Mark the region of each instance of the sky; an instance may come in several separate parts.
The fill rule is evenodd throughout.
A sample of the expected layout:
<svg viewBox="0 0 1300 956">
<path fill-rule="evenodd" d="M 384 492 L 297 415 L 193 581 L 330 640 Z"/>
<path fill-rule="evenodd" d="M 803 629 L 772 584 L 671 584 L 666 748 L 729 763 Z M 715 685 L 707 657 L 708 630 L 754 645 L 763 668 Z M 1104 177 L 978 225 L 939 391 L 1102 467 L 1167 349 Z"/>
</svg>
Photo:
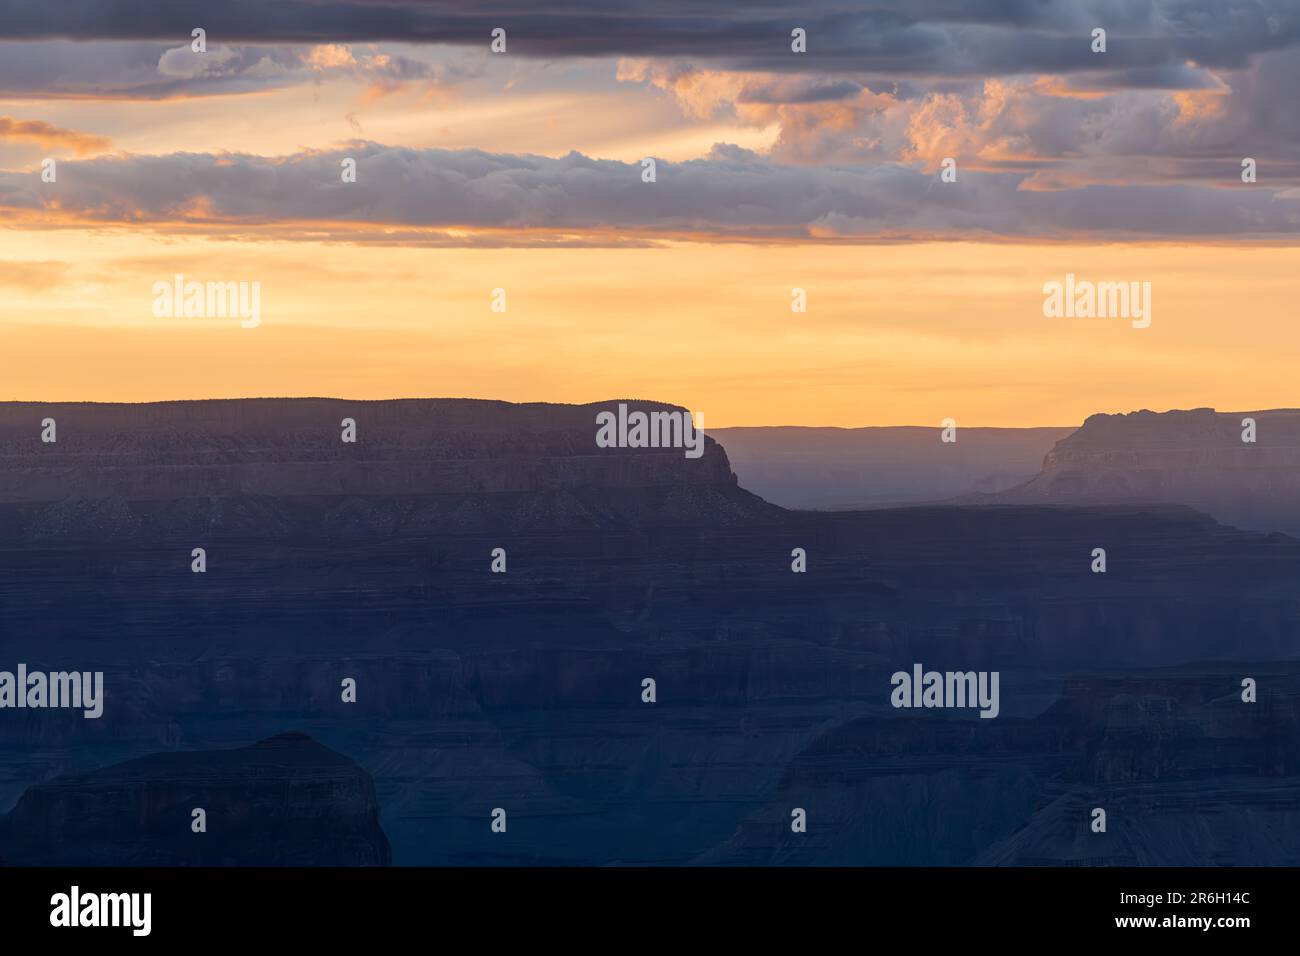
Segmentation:
<svg viewBox="0 0 1300 956">
<path fill-rule="evenodd" d="M 1225 411 L 1300 406 L 1294 362 L 1300 247 L 1300 0 L 889 0 L 848 3 L 583 0 L 548 3 L 279 0 L 113 4 L 83 0 L 0 1 L 0 400 L 127 401 L 258 396 L 459 397 L 568 402 L 647 398 L 691 407 L 711 425 L 1069 425 L 1097 412 L 1213 406 Z M 1149 325 L 1129 315 L 1045 315 L 1046 287 L 1069 281 L 1149 288 Z M 189 282 L 257 285 L 257 324 L 226 314 L 160 314 L 158 285 Z"/>
</svg>

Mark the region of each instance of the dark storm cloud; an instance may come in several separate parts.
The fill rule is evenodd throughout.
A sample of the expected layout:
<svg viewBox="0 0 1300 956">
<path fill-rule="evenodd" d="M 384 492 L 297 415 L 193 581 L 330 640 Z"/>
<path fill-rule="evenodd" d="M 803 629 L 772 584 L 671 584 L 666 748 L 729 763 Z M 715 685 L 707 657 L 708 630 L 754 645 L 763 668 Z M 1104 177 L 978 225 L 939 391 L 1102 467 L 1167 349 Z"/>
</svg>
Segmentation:
<svg viewBox="0 0 1300 956">
<path fill-rule="evenodd" d="M 831 82 L 805 82 L 793 87 L 764 84 L 748 87 L 742 93 L 738 102 L 778 104 L 795 104 L 840 101 L 853 98 L 866 88 L 861 84 L 847 80 Z"/>
<path fill-rule="evenodd" d="M 272 158 L 241 154 L 181 154 L 133 157 L 112 156 L 60 164 L 58 184 L 44 184 L 36 171 L 0 173 L 0 208 L 104 222 L 288 226 L 307 223 L 513 230 L 608 231 L 640 237 L 685 233 L 714 239 L 1004 236 L 1012 238 L 1290 236 L 1300 233 L 1300 202 L 1261 186 L 1228 188 L 1188 185 L 1085 186 L 1054 191 L 1023 190 L 1023 174 L 963 174 L 960 184 L 941 184 L 936 175 L 897 165 L 811 167 L 778 165 L 737 149 L 716 148 L 707 160 L 658 164 L 656 183 L 642 182 L 640 165 L 592 159 L 576 153 L 557 158 L 466 150 L 406 149 L 358 142 L 343 150 Z M 339 165 L 345 155 L 358 159 L 358 182 L 343 184 Z"/>
<path fill-rule="evenodd" d="M 92 0 L 0 0 L 0 38 L 136 39 L 177 40 L 202 25 L 212 42 L 414 41 L 487 46 L 491 29 L 506 27 L 512 55 L 552 57 L 609 55 L 680 56 L 741 69 L 873 72 L 962 75 L 1090 70 L 1151 69 L 1192 60 L 1209 67 L 1241 67 L 1252 54 L 1300 43 L 1300 4 L 1295 0 L 891 0 L 720 3 L 715 0 L 574 0 L 545 4 L 518 1 L 466 4 L 461 0 L 350 0 L 151 0 L 126 4 Z M 1089 51 L 1088 34 L 1097 25 L 1109 30 L 1109 48 L 1103 59 Z M 790 54 L 790 29 L 797 26 L 808 30 L 808 54 Z"/>
</svg>

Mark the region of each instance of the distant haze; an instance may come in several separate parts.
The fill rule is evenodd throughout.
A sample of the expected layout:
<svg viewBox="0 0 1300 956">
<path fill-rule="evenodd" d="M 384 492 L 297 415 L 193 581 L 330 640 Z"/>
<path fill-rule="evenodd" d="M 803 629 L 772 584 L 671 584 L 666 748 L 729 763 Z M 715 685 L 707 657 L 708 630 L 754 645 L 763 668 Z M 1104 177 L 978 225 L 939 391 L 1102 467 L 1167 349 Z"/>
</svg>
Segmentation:
<svg viewBox="0 0 1300 956">
<path fill-rule="evenodd" d="M 956 443 L 942 444 L 940 428 L 918 426 L 841 428 L 791 427 L 746 427 L 713 429 L 710 434 L 724 446 L 741 485 L 772 503 L 791 508 L 840 510 L 942 500 L 966 494 L 1001 492 L 1036 477 L 1053 445 L 1076 430 L 1072 427 L 1006 428 L 958 428 Z"/>
</svg>

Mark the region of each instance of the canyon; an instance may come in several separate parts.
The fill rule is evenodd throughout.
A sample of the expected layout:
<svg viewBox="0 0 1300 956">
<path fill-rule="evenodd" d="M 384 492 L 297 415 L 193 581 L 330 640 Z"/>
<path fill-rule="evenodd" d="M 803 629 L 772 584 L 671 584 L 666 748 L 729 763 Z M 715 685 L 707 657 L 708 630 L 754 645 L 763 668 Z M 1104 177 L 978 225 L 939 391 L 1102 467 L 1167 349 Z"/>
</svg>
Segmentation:
<svg viewBox="0 0 1300 956">
<path fill-rule="evenodd" d="M 0 859 L 18 863 L 139 858 L 110 838 L 92 847 L 67 808 L 103 801 L 129 767 L 138 793 L 171 794 L 196 755 L 221 753 L 231 781 L 247 780 L 261 765 L 249 745 L 293 732 L 354 765 L 352 793 L 371 779 L 378 826 L 345 862 L 374 864 L 891 864 L 1175 860 L 1194 863 L 1300 860 L 1300 822 L 1285 807 L 1294 786 L 1300 604 L 1300 540 L 1232 527 L 1181 503 L 982 502 L 842 512 L 787 511 L 746 490 L 713 434 L 696 460 L 675 449 L 596 447 L 595 414 L 627 399 L 578 407 L 444 400 L 257 399 L 128 406 L 0 403 L 0 653 L 35 668 L 104 672 L 103 717 L 51 710 L 0 711 Z M 213 863 L 331 862 L 331 831 L 350 841 L 370 803 L 333 792 L 322 798 L 240 799 L 300 839 L 270 854 L 234 840 Z M 940 671 L 1000 671 L 999 716 L 892 709 L 890 675 L 919 661 Z M 1088 843 L 1087 809 L 1113 807 L 1111 831 Z M 1230 693 L 1246 675 L 1260 680 L 1257 704 Z M 807 834 L 789 832 L 790 810 L 808 809 Z M 40 442 L 40 420 L 58 420 L 58 443 Z M 356 419 L 358 443 L 339 442 L 342 418 Z M 1107 574 L 1088 570 L 1096 546 L 1108 551 Z M 509 832 L 492 833 L 489 813 L 507 809 Z M 791 573 L 791 549 L 806 549 L 807 573 Z M 509 553 L 508 573 L 491 573 L 493 549 Z M 192 548 L 207 550 L 207 572 L 191 572 Z M 340 700 L 340 681 L 356 680 L 356 703 Z M 656 702 L 642 702 L 643 678 L 656 679 Z"/>
</svg>

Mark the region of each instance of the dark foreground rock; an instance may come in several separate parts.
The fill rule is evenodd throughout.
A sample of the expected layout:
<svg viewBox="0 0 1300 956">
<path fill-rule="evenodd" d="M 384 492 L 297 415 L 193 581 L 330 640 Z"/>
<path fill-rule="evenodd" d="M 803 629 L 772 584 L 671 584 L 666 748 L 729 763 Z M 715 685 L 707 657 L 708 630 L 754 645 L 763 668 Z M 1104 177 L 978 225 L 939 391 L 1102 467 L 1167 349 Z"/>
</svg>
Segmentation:
<svg viewBox="0 0 1300 956">
<path fill-rule="evenodd" d="M 14 865 L 69 866 L 193 866 L 389 865 L 391 848 L 380 826 L 373 780 L 358 765 L 301 734 L 287 733 L 241 749 L 152 755 L 77 776 L 61 777 L 29 788 L 0 827 L 4 858 Z M 206 811 L 206 832 L 193 832 L 194 808 Z"/>
</svg>

